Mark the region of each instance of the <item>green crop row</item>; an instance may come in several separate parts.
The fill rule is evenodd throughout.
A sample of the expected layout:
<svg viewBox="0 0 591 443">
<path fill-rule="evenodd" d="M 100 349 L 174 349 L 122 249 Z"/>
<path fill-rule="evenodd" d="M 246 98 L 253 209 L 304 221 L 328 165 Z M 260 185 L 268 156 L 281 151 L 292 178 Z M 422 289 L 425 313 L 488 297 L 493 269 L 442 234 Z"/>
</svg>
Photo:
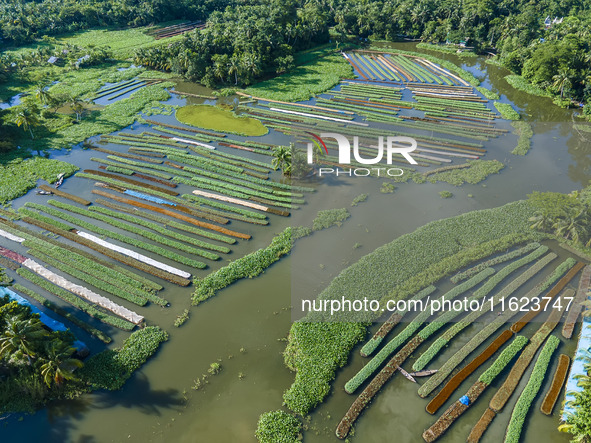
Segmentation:
<svg viewBox="0 0 591 443">
<path fill-rule="evenodd" d="M 62 230 L 69 231 L 74 228 L 71 226 L 38 213 L 25 208 L 26 207 L 22 207 L 17 210 L 21 215 L 35 219 L 51 225 L 57 228 Z M 29 207 L 33 207 L 32 204 L 27 204 L 27 208 Z"/>
<path fill-rule="evenodd" d="M 319 296 L 320 300 L 344 297 L 349 300 L 354 300 L 361 294 L 369 300 L 380 300 L 384 302 L 406 298 L 444 277 L 451 275 L 463 267 L 516 244 L 542 238 L 530 229 L 529 219 L 535 211 L 529 202 L 521 201 L 488 210 L 470 212 L 459 216 L 432 222 L 377 249 L 340 273 Z M 371 314 L 358 315 L 353 323 L 348 316 L 335 315 L 332 319 L 328 313 L 310 312 L 304 319 L 293 324 L 290 331 L 288 344 L 284 355 L 286 365 L 296 373 L 294 382 L 283 396 L 286 405 L 295 412 L 305 415 L 320 402 L 331 390 L 331 382 L 334 378 L 337 370 L 347 362 L 350 351 L 365 335 L 367 322 L 374 320 Z M 425 244 L 431 244 L 431 248 L 425 248 Z"/>
<path fill-rule="evenodd" d="M 10 222 L 3 222 L 1 228 L 15 235 L 23 237 L 27 240 L 49 247 L 56 247 L 64 253 L 73 255 L 82 259 L 88 260 L 87 264 L 91 269 L 93 264 L 104 268 L 106 272 L 112 272 L 118 279 L 138 288 L 143 288 L 150 291 L 158 291 L 164 289 L 161 285 L 118 265 L 102 260 L 94 255 L 55 240 L 40 233 Z"/>
<path fill-rule="evenodd" d="M 285 191 L 280 191 L 272 189 L 269 182 L 263 182 L 262 186 L 246 178 L 245 174 L 236 174 L 236 176 L 232 173 L 226 173 L 222 171 L 222 175 L 217 173 L 186 166 L 183 170 L 194 174 L 192 178 L 197 179 L 201 178 L 195 176 L 195 175 L 229 183 L 238 186 L 244 187 L 279 197 L 285 197 L 290 199 L 293 197 L 302 197 L 302 194 L 295 194 Z"/>
<path fill-rule="evenodd" d="M 175 168 L 164 166 L 159 164 L 147 163 L 143 163 L 133 160 L 112 155 L 108 155 L 107 158 L 112 161 L 98 159 L 94 159 L 94 161 L 98 161 L 106 164 L 117 165 L 115 166 L 125 167 L 145 173 L 151 174 L 164 179 L 169 180 L 174 175 L 178 174 L 178 170 Z M 161 171 L 163 172 L 156 172 Z"/>
<path fill-rule="evenodd" d="M 89 240 L 67 231 L 60 230 L 44 223 L 39 221 L 35 221 L 35 225 L 89 248 L 117 261 L 144 272 L 152 275 L 180 285 L 187 285 L 189 281 L 183 278 L 161 270 L 151 265 L 138 261 L 131 257 L 118 253 Z M 5 230 L 28 239 L 36 239 L 64 249 L 68 251 L 75 252 L 87 258 L 92 259 L 109 268 L 115 270 L 140 282 L 147 288 L 157 290 L 161 290 L 162 286 L 134 272 L 100 258 L 81 249 L 76 248 L 60 242 L 40 233 L 0 219 L 0 222 Z"/>
<path fill-rule="evenodd" d="M 170 180 L 172 176 L 158 171 L 156 170 L 164 168 L 156 164 L 154 168 L 148 166 L 147 168 L 141 167 L 135 164 L 140 164 L 132 160 L 125 159 L 111 155 L 109 155 L 108 159 L 104 159 L 92 157 L 91 161 L 107 165 L 110 167 L 114 167 L 127 170 L 133 172 L 137 172 L 141 173 L 148 174 L 158 177 L 165 180 Z M 125 165 L 120 164 L 125 162 Z M 128 161 L 121 161 L 126 160 Z"/>
<path fill-rule="evenodd" d="M 484 95 L 484 97 L 490 100 L 496 100 L 500 99 L 500 98 L 499 94 L 488 89 L 484 87 L 477 87 L 476 88 L 480 93 Z"/>
<path fill-rule="evenodd" d="M 35 300 L 43 306 L 51 310 L 57 314 L 65 318 L 72 323 L 107 344 L 113 340 L 110 337 L 101 331 L 95 328 L 86 322 L 80 319 L 43 296 L 19 284 L 14 284 L 14 289 L 22 293 Z"/>
<path fill-rule="evenodd" d="M 407 341 L 427 320 L 431 314 L 429 310 L 424 310 L 419 313 L 412 322 L 411 322 L 395 337 L 382 348 L 371 361 L 366 364 L 360 371 L 345 384 L 345 391 L 350 394 L 356 391 L 358 387 L 380 367 L 388 357 Z M 440 297 L 441 301 L 448 300 L 452 300 L 480 283 L 495 273 L 494 269 L 490 268 L 484 270 L 469 280 L 455 287 Z"/>
<path fill-rule="evenodd" d="M 154 214 L 150 212 L 142 211 L 136 208 L 117 204 L 104 199 L 98 198 L 96 202 L 113 209 L 145 218 L 179 230 L 222 242 L 228 244 L 236 244 L 236 239 L 211 231 L 204 230 L 190 225 L 180 223 L 171 219 Z"/>
<path fill-rule="evenodd" d="M 533 277 L 544 267 L 551 261 L 556 258 L 556 254 L 551 253 L 542 258 L 534 265 L 529 268 L 513 280 L 502 289 L 485 305 L 478 311 L 471 312 L 461 321 L 455 323 L 439 337 L 435 341 L 413 364 L 413 370 L 418 371 L 423 369 L 435 356 L 444 347 L 460 332 L 490 310 L 491 305 L 496 305 L 502 299 L 507 299 L 520 287 Z M 474 298 L 479 298 L 476 294 L 494 279 L 499 281 L 499 276 L 503 274 L 506 275 L 511 272 L 510 267 L 514 270 L 518 268 L 517 261 L 507 266 L 500 271 L 488 281 L 478 290 L 474 294 Z M 541 247 L 532 253 L 533 254 L 539 251 Z M 523 260 L 530 256 L 520 259 Z M 524 261 L 522 264 L 528 263 Z"/>
<path fill-rule="evenodd" d="M 523 121 L 513 121 L 511 124 L 515 130 L 515 134 L 519 136 L 517 145 L 511 152 L 512 154 L 517 155 L 526 155 L 529 150 L 531 146 L 531 139 L 533 135 L 533 131 L 530 123 Z"/>
<path fill-rule="evenodd" d="M 87 381 L 96 389 L 119 390 L 131 376 L 133 372 L 141 367 L 157 350 L 160 344 L 168 339 L 168 333 L 156 326 L 149 326 L 133 333 L 126 339 L 120 349 L 103 351 L 89 358 L 77 373 L 81 379 Z"/>
<path fill-rule="evenodd" d="M 465 345 L 443 364 L 439 371 L 427 380 L 421 387 L 418 392 L 421 397 L 427 396 L 460 364 L 464 361 L 467 356 L 477 348 L 498 329 L 506 323 L 504 322 L 515 314 L 510 311 L 505 311 L 505 313 L 492 321 L 471 338 L 469 342 Z M 575 260 L 569 258 L 562 263 L 548 276 L 544 282 L 539 284 L 532 290 L 531 297 L 538 296 L 558 280 L 571 268 L 576 264 Z"/>
<path fill-rule="evenodd" d="M 136 150 L 141 150 L 138 148 L 151 148 L 163 153 L 186 153 L 189 152 L 185 149 L 180 149 L 158 145 L 157 144 L 141 142 L 137 141 L 127 140 L 123 138 L 112 136 L 108 137 L 102 136 L 110 143 L 121 145 L 132 146 Z"/>
<path fill-rule="evenodd" d="M 155 223 L 143 220 L 131 215 L 123 214 L 119 212 L 96 206 L 92 206 L 88 208 L 89 211 L 101 213 L 101 214 L 126 221 L 137 224 L 179 241 L 187 243 L 206 249 L 215 251 L 228 254 L 230 251 L 229 247 L 215 245 L 172 231 L 161 226 Z"/>
<path fill-rule="evenodd" d="M 104 312 L 97 309 L 97 308 L 66 290 L 57 286 L 25 268 L 19 268 L 16 272 L 22 277 L 34 284 L 42 288 L 56 296 L 64 300 L 91 316 L 103 322 L 124 330 L 132 330 L 136 325 L 126 320 Z"/>
<path fill-rule="evenodd" d="M 219 182 L 213 183 L 209 180 L 195 178 L 188 180 L 181 177 L 173 177 L 173 182 L 186 184 L 190 186 L 194 186 L 203 189 L 215 191 L 225 195 L 248 200 L 254 197 L 258 197 L 267 200 L 274 206 L 289 208 L 296 208 L 290 203 L 290 199 L 275 197 L 272 200 L 268 198 L 268 195 L 254 191 Z M 298 203 L 298 199 L 293 202 Z"/>
<path fill-rule="evenodd" d="M 526 336 L 516 336 L 509 346 L 503 350 L 492 365 L 485 371 L 481 374 L 478 380 L 488 386 L 491 385 L 494 380 L 509 364 L 513 359 L 525 346 L 529 340 Z"/>
<path fill-rule="evenodd" d="M 541 245 L 537 242 L 532 242 L 523 247 L 502 255 L 493 258 L 466 270 L 456 274 L 450 278 L 451 282 L 455 284 L 474 275 L 484 269 L 513 259 L 521 256 L 528 252 L 538 248 Z"/>
<path fill-rule="evenodd" d="M 535 364 L 528 382 L 516 403 L 511 416 L 504 440 L 507 443 L 519 443 L 522 428 L 525 422 L 526 417 L 530 407 L 540 389 L 542 384 L 553 354 L 561 341 L 555 336 L 551 335 L 544 346 Z"/>
<path fill-rule="evenodd" d="M 46 256 L 59 261 L 86 273 L 91 273 L 95 277 L 111 284 L 117 287 L 122 291 L 137 295 L 161 306 L 167 305 L 168 301 L 154 294 L 153 290 L 147 290 L 137 281 L 113 269 L 108 268 L 95 261 L 80 255 L 71 250 L 68 250 L 33 239 L 28 239 L 22 244 L 34 251 L 38 251 Z"/>
<path fill-rule="evenodd" d="M 362 348 L 360 352 L 364 356 L 370 356 L 381 343 L 385 337 L 379 336 L 374 335 Z M 421 300 L 436 290 L 435 286 L 431 285 L 418 292 L 415 296 L 411 297 L 410 300 Z M 407 310 L 398 311 L 396 313 L 402 317 L 408 312 L 408 308 Z"/>
<path fill-rule="evenodd" d="M 265 247 L 233 261 L 227 265 L 201 279 L 194 279 L 195 291 L 192 298 L 193 305 L 196 305 L 208 299 L 216 294 L 216 292 L 228 286 L 239 279 L 256 277 L 267 269 L 272 264 L 277 261 L 283 256 L 289 254 L 293 245 L 292 228 L 288 227 L 280 234 L 274 237 L 269 246 Z"/>
<path fill-rule="evenodd" d="M 197 146 L 191 145 L 191 149 L 194 153 L 199 155 L 199 157 L 189 154 L 182 154 L 176 155 L 176 157 L 188 160 L 200 161 L 199 168 L 203 163 L 228 171 L 237 173 L 235 167 L 242 169 L 244 173 L 250 176 L 263 177 L 263 178 L 268 177 L 269 169 L 250 164 L 245 164 L 245 161 L 237 160 L 241 157 L 236 156 L 228 157 L 231 154 L 219 155 L 223 152 L 216 150 L 215 151 Z M 179 159 L 178 162 L 188 163 Z M 256 163 L 264 164 L 261 161 Z M 170 156 L 167 157 L 172 160 Z"/>
<path fill-rule="evenodd" d="M 525 265 L 540 257 L 548 251 L 548 246 L 542 245 L 526 256 L 519 259 L 507 265 L 500 270 L 481 287 L 473 294 L 478 298 L 482 298 L 487 295 L 510 274 Z"/>
<path fill-rule="evenodd" d="M 115 166 L 107 166 L 106 169 L 108 172 L 117 173 L 125 175 L 129 175 L 129 176 L 134 174 L 134 171 L 130 169 L 122 168 Z"/>
<path fill-rule="evenodd" d="M 132 293 L 128 293 L 113 285 L 97 278 L 85 272 L 79 270 L 74 267 L 60 261 L 54 259 L 36 250 L 30 250 L 29 253 L 53 267 L 62 271 L 77 279 L 85 282 L 104 292 L 129 301 L 139 306 L 143 306 L 147 303 L 147 299 Z"/>
<path fill-rule="evenodd" d="M 426 97 L 418 95 L 414 97 L 418 103 L 432 104 L 440 106 L 458 108 L 464 108 L 481 112 L 493 112 L 482 102 L 478 102 L 467 100 L 463 100 L 447 98 L 430 97 Z"/>
<path fill-rule="evenodd" d="M 151 244 L 131 238 L 108 229 L 104 229 L 65 213 L 55 209 L 32 203 L 27 203 L 27 206 L 44 211 L 50 215 L 57 217 L 103 236 L 114 239 L 133 246 L 138 247 L 186 265 L 198 268 L 203 268 L 206 266 L 204 263 L 191 259 L 155 245 Z M 49 203 L 57 207 L 63 203 L 61 203 L 50 199 Z"/>
<path fill-rule="evenodd" d="M 158 243 L 190 254 L 199 256 L 213 260 L 219 260 L 220 256 L 216 254 L 193 247 L 177 241 L 168 239 L 162 236 L 121 221 L 111 216 L 101 213 L 101 207 L 97 210 L 87 209 L 82 209 L 76 206 L 71 205 L 54 200 L 49 200 L 47 203 L 53 206 L 73 213 L 98 220 L 115 227 L 140 236 Z M 169 231 L 156 225 L 156 229 L 163 232 L 165 235 L 169 235 Z M 152 229 L 152 225 L 147 226 L 138 222 L 134 219 L 132 222 Z"/>
<path fill-rule="evenodd" d="M 511 104 L 495 101 L 494 104 L 495 108 L 499 111 L 503 118 L 510 120 L 520 120 L 520 114 L 513 108 Z"/>
<path fill-rule="evenodd" d="M 234 164 L 238 166 L 241 164 L 247 163 L 249 165 L 248 168 L 263 173 L 267 173 L 273 170 L 273 167 L 268 163 L 263 162 L 255 160 L 250 158 L 238 156 L 217 150 L 213 152 L 206 149 L 201 149 L 195 146 L 194 151 L 206 156 L 219 157 L 223 157 L 226 161 L 230 160 L 234 162 L 230 164 Z"/>
<path fill-rule="evenodd" d="M 193 194 L 183 194 L 182 198 L 198 203 L 200 205 L 206 205 L 210 206 L 214 208 L 220 209 L 225 211 L 234 212 L 250 218 L 262 220 L 267 220 L 267 215 L 255 212 L 245 209 L 228 205 L 223 203 L 212 200 L 207 199 Z"/>
</svg>

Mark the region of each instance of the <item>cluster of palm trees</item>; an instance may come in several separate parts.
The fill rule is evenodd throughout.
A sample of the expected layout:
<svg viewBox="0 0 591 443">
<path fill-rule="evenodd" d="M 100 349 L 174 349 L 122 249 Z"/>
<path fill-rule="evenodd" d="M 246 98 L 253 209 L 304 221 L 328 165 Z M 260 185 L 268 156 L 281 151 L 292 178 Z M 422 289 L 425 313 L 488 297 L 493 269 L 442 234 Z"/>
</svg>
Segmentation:
<svg viewBox="0 0 591 443">
<path fill-rule="evenodd" d="M 0 364 L 11 377 L 26 371 L 27 375 L 32 373 L 41 378 L 48 388 L 61 387 L 65 380 L 71 380 L 75 378 L 74 370 L 83 366 L 81 361 L 72 357 L 76 349 L 72 348 L 73 336 L 69 333 L 47 331 L 44 326 L 36 316 L 30 314 L 30 310 L 11 302 L 6 303 L 8 299 L 3 299 L 4 304 L 0 309 Z"/>
</svg>

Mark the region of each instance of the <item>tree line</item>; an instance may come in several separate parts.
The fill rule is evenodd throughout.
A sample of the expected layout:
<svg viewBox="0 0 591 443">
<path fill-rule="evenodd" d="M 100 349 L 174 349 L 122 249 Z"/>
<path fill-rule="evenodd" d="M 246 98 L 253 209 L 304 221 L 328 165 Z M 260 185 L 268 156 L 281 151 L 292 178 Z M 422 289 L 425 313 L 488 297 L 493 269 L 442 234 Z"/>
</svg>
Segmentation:
<svg viewBox="0 0 591 443">
<path fill-rule="evenodd" d="M 94 27 L 117 26 L 125 27 L 130 26 L 134 27 L 176 19 L 205 20 L 212 10 L 222 9 L 232 0 L 202 0 L 198 1 L 186 0 L 32 0 L 0 0 L 0 38 L 6 43 L 18 45 L 31 42 L 45 35 L 56 35 Z"/>
</svg>

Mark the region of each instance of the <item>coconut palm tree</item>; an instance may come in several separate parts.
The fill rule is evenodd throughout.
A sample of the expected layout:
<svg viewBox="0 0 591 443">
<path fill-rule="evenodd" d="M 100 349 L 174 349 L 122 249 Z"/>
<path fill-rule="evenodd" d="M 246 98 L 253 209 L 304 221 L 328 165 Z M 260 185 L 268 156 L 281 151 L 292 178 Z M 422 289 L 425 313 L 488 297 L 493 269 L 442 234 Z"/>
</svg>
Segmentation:
<svg viewBox="0 0 591 443">
<path fill-rule="evenodd" d="M 50 387 L 54 383 L 59 387 L 64 380 L 68 380 L 75 379 L 74 371 L 78 368 L 82 368 L 83 364 L 80 360 L 71 357 L 76 350 L 68 343 L 60 340 L 55 340 L 47 343 L 46 354 L 43 358 L 41 368 L 41 374 L 45 383 Z"/>
<path fill-rule="evenodd" d="M 289 145 L 291 147 L 281 146 L 275 147 L 272 152 L 273 158 L 272 165 L 275 170 L 281 169 L 284 175 L 289 176 L 291 173 L 291 159 L 292 155 L 293 143 Z"/>
<path fill-rule="evenodd" d="M 76 115 L 76 120 L 79 121 L 81 116 L 84 111 L 84 108 L 83 103 L 78 97 L 74 97 L 72 95 L 69 99 L 69 105 L 71 109 Z"/>
<path fill-rule="evenodd" d="M 43 105 L 47 105 L 51 103 L 52 101 L 52 97 L 50 93 L 48 91 L 45 85 L 39 85 L 35 90 L 35 96 Z"/>
<path fill-rule="evenodd" d="M 35 357 L 35 346 L 48 334 L 39 319 L 31 318 L 23 320 L 20 316 L 15 315 L 7 319 L 5 325 L 3 334 L 0 337 L 0 358 L 9 355 L 22 356 L 26 357 L 29 364 L 32 362 L 31 357 Z"/>
<path fill-rule="evenodd" d="M 15 122 L 19 128 L 22 126 L 25 133 L 28 129 L 32 139 L 35 139 L 32 131 L 32 127 L 37 126 L 38 122 L 37 118 L 31 113 L 24 110 L 18 113 L 15 119 Z"/>
<path fill-rule="evenodd" d="M 564 89 L 569 88 L 572 84 L 571 77 L 571 73 L 566 69 L 561 69 L 558 73 L 551 78 L 554 80 L 553 86 L 560 89 L 560 98 L 563 99 Z"/>
<path fill-rule="evenodd" d="M 228 75 L 234 75 L 235 79 L 235 85 L 238 85 L 238 75 L 241 70 L 242 66 L 240 58 L 235 54 L 233 54 L 229 61 L 228 66 Z"/>
</svg>

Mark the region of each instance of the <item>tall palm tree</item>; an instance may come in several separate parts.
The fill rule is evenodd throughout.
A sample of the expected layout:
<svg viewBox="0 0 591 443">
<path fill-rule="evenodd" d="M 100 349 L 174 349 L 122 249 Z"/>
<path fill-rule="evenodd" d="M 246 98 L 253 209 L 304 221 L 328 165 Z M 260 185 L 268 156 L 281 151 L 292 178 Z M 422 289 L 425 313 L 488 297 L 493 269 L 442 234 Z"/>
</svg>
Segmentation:
<svg viewBox="0 0 591 443">
<path fill-rule="evenodd" d="M 21 354 L 28 359 L 29 366 L 31 363 L 31 357 L 35 357 L 35 346 L 47 335 L 47 331 L 43 327 L 42 323 L 37 319 L 33 318 L 25 319 L 15 315 L 7 319 L 5 325 L 3 334 L 0 337 L 0 357 L 14 354 L 17 355 Z"/>
<path fill-rule="evenodd" d="M 560 97 L 562 100 L 563 96 L 565 87 L 567 88 L 572 85 L 571 76 L 570 72 L 566 69 L 561 69 L 557 74 L 552 77 L 554 81 L 553 86 L 560 89 Z"/>
<path fill-rule="evenodd" d="M 230 75 L 234 75 L 235 79 L 235 85 L 239 84 L 238 83 L 238 74 L 240 70 L 241 72 L 241 62 L 239 57 L 235 54 L 233 54 L 229 61 L 228 66 L 228 74 Z"/>
<path fill-rule="evenodd" d="M 41 374 L 45 383 L 50 388 L 53 382 L 59 387 L 64 380 L 68 380 L 75 379 L 74 370 L 83 366 L 82 362 L 76 358 L 72 358 L 75 349 L 66 342 L 59 340 L 49 342 L 46 348 L 46 354 L 42 361 L 41 370 Z"/>
<path fill-rule="evenodd" d="M 38 125 L 38 120 L 34 115 L 24 110 L 17 114 L 15 121 L 18 127 L 22 126 L 24 131 L 28 130 L 30 134 L 32 139 L 35 139 L 32 131 L 32 127 Z"/>
<path fill-rule="evenodd" d="M 36 88 L 35 92 L 35 96 L 43 105 L 47 105 L 52 102 L 52 98 L 51 94 L 47 91 L 47 89 L 45 85 L 40 85 Z"/>
<path fill-rule="evenodd" d="M 273 157 L 272 164 L 274 170 L 281 169 L 284 175 L 289 176 L 291 173 L 291 161 L 293 144 L 291 144 L 290 147 L 282 146 L 275 147 L 272 152 Z"/>
<path fill-rule="evenodd" d="M 81 116 L 84 111 L 84 109 L 83 102 L 77 97 L 73 97 L 72 95 L 69 99 L 69 103 L 70 107 L 72 110 L 76 115 L 76 120 L 79 121 Z"/>
</svg>

